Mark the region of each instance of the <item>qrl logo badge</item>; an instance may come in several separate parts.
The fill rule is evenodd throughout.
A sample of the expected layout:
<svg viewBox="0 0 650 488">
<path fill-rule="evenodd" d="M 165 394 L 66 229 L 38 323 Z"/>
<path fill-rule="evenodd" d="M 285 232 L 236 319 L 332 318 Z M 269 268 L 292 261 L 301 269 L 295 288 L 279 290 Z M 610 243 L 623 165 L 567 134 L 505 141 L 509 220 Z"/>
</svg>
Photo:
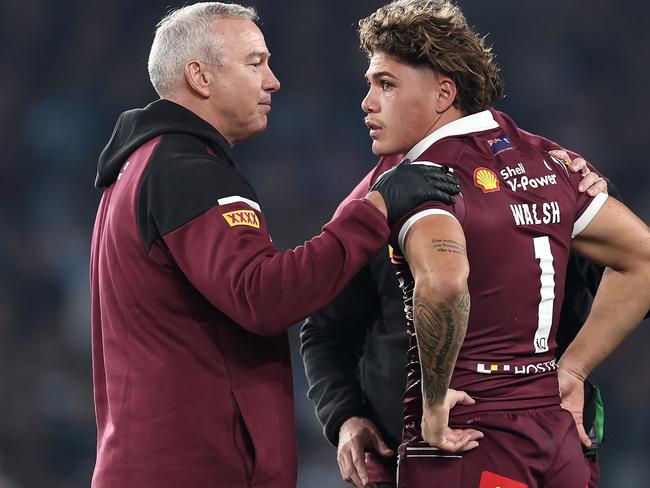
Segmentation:
<svg viewBox="0 0 650 488">
<path fill-rule="evenodd" d="M 499 181 L 495 172 L 488 168 L 482 167 L 478 167 L 474 170 L 473 177 L 474 185 L 481 189 L 484 193 L 495 192 L 500 190 L 500 185 Z"/>
<path fill-rule="evenodd" d="M 251 227 L 256 228 L 260 228 L 259 220 L 256 214 L 253 210 L 239 210 L 237 211 L 233 211 L 222 214 L 222 215 L 230 227 L 238 226 L 242 225 Z"/>
</svg>

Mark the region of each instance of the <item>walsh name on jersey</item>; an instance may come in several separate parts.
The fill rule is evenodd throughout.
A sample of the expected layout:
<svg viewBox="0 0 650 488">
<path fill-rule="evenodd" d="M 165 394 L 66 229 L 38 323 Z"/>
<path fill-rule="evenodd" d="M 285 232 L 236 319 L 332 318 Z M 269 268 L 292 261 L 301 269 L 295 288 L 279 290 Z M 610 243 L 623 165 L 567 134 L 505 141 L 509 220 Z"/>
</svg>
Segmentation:
<svg viewBox="0 0 650 488">
<path fill-rule="evenodd" d="M 522 204 L 511 204 L 510 206 L 516 225 L 554 224 L 556 223 L 560 223 L 560 207 L 557 201 L 541 203 L 541 216 L 539 215 L 540 207 L 537 203 L 531 204 L 524 203 Z"/>
</svg>

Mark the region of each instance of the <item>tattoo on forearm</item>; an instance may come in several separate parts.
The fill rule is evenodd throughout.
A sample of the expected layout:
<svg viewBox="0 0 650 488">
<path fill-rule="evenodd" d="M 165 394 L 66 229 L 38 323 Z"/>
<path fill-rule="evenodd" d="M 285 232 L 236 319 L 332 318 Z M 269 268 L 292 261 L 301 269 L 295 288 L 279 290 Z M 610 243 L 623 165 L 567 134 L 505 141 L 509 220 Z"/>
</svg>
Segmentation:
<svg viewBox="0 0 650 488">
<path fill-rule="evenodd" d="M 470 306 L 470 297 L 468 293 L 464 294 L 463 294 L 459 300 L 457 308 L 462 312 L 466 314 L 469 314 Z"/>
<path fill-rule="evenodd" d="M 458 353 L 464 338 L 468 320 L 470 301 L 469 294 L 465 292 L 455 304 L 444 301 L 434 303 L 422 296 L 414 296 L 414 318 L 422 375 L 422 388 L 424 400 L 430 405 L 442 402 L 449 384 Z"/>
<path fill-rule="evenodd" d="M 466 256 L 466 250 L 465 246 L 458 242 L 453 240 L 443 240 L 433 239 L 432 242 L 434 251 L 441 252 L 457 254 L 464 256 Z"/>
</svg>

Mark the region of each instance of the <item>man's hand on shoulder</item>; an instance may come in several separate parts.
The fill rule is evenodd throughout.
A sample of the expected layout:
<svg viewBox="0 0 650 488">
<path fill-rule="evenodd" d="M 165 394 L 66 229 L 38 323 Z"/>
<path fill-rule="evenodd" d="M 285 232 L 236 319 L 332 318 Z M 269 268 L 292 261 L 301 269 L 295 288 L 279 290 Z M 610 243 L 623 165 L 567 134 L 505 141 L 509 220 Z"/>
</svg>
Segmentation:
<svg viewBox="0 0 650 488">
<path fill-rule="evenodd" d="M 349 417 L 341 426 L 339 433 L 339 440 L 337 454 L 337 458 L 342 478 L 346 481 L 352 483 L 358 488 L 372 488 L 375 484 L 369 483 L 365 459 L 365 452 L 373 450 L 382 456 L 390 457 L 394 455 L 393 451 L 387 446 L 377 428 L 370 420 L 360 417 Z"/>
<path fill-rule="evenodd" d="M 460 189 L 457 180 L 449 173 L 445 167 L 420 164 L 411 164 L 404 162 L 383 173 L 372 186 L 366 198 L 381 211 L 386 215 L 389 223 L 393 222 L 401 217 L 422 203 L 430 200 L 434 200 L 449 204 L 453 204 L 453 196 L 459 193 Z"/>
</svg>

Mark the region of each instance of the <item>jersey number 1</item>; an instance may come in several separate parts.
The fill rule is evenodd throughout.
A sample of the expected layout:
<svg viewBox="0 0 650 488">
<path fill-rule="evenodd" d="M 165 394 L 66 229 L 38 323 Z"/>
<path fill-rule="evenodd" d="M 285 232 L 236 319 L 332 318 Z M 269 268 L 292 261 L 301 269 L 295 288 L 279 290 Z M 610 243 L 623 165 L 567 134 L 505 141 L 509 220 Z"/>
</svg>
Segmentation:
<svg viewBox="0 0 650 488">
<path fill-rule="evenodd" d="M 534 343 L 535 353 L 540 353 L 548 351 L 548 339 L 551 328 L 553 316 L 553 304 L 555 297 L 555 289 L 553 257 L 548 236 L 533 238 L 534 244 L 535 258 L 539 260 L 539 265 L 541 270 L 540 281 L 540 301 L 538 309 L 538 324 L 534 339 Z"/>
</svg>

